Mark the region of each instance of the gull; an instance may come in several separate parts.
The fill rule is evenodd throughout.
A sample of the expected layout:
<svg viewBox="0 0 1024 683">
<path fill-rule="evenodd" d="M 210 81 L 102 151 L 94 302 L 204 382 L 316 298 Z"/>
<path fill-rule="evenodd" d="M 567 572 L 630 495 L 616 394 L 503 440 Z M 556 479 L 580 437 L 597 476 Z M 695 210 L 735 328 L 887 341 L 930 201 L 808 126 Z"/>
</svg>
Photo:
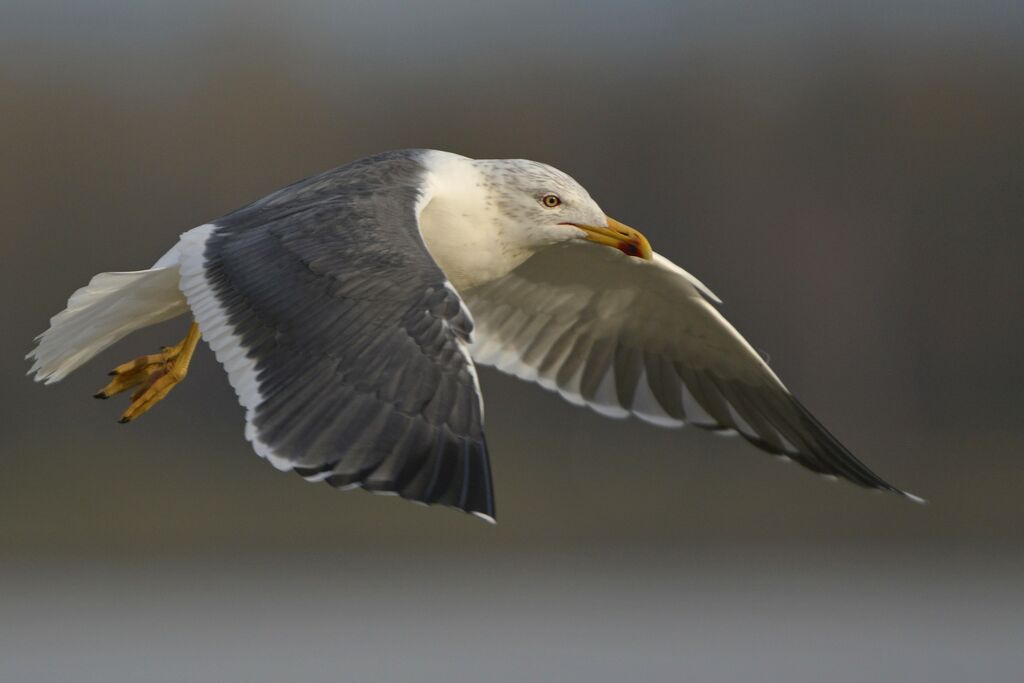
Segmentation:
<svg viewBox="0 0 1024 683">
<path fill-rule="evenodd" d="M 54 383 L 130 332 L 188 313 L 193 318 L 183 342 L 117 366 L 98 399 L 134 390 L 121 422 L 132 422 L 162 400 L 185 376 L 200 339 L 211 347 L 245 411 L 245 434 L 256 453 L 276 467 L 341 489 L 356 488 L 457 508 L 493 522 L 495 507 L 477 365 L 490 366 L 558 393 L 568 401 L 613 418 L 632 416 L 663 428 L 691 424 L 707 430 L 739 435 L 760 449 L 826 476 L 920 500 L 878 477 L 824 428 L 785 386 L 761 356 L 716 309 L 720 300 L 694 276 L 654 251 L 642 233 L 607 216 L 578 182 L 550 165 L 519 159 L 479 160 L 437 150 L 397 150 L 364 158 L 293 184 L 188 232 L 148 270 L 101 273 L 73 294 L 29 355 L 35 380 Z"/>
</svg>

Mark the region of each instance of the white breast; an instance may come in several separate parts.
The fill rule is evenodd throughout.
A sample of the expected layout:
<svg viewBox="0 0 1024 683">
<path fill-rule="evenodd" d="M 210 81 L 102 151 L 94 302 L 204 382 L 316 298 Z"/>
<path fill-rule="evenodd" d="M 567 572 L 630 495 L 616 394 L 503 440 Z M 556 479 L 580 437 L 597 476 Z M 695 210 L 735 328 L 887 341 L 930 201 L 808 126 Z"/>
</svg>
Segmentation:
<svg viewBox="0 0 1024 683">
<path fill-rule="evenodd" d="M 471 159 L 446 152 L 431 151 L 426 153 L 424 162 L 428 170 L 425 189 L 419 208 L 420 229 L 428 250 L 456 289 L 461 290 L 504 276 L 531 255 L 528 249 L 513 243 L 503 226 L 483 175 Z"/>
</svg>

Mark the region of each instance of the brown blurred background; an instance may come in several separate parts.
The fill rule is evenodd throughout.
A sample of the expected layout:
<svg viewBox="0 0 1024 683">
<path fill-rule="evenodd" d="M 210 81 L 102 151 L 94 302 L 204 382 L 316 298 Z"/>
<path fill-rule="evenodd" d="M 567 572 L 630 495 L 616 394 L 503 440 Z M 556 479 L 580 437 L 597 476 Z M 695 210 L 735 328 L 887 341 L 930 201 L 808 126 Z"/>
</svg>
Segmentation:
<svg viewBox="0 0 1024 683">
<path fill-rule="evenodd" d="M 1024 240 L 1024 8 L 1012 2 L 741 3 L 737 2 L 440 3 L 360 2 L 0 2 L 0 283 L 7 297 L 0 363 L 0 681 L 344 680 L 1009 680 L 1024 670 L 1022 451 Z M 659 250 L 705 280 L 726 302 L 723 310 L 821 420 L 878 473 L 931 501 L 926 507 L 837 484 L 777 463 L 739 441 L 607 420 L 489 370 L 482 371 L 499 514 L 496 528 L 460 514 L 302 482 L 259 461 L 242 437 L 242 412 L 211 354 L 203 348 L 190 379 L 140 423 L 117 425 L 121 403 L 92 401 L 110 366 L 181 338 L 182 319 L 132 336 L 57 386 L 44 389 L 24 378 L 31 339 L 94 272 L 146 268 L 183 232 L 303 176 L 385 148 L 434 147 L 477 157 L 524 157 L 552 163 L 578 178 L 610 214 L 643 230 Z"/>
</svg>

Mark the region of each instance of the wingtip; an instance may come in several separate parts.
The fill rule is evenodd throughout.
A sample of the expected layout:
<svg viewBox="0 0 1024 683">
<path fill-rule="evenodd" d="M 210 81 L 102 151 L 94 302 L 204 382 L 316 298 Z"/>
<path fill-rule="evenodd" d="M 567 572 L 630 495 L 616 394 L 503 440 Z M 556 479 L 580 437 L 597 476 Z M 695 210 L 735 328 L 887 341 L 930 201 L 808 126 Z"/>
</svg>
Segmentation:
<svg viewBox="0 0 1024 683">
<path fill-rule="evenodd" d="M 897 491 L 901 496 L 915 503 L 922 505 L 926 505 L 930 502 L 924 498 L 908 492 L 902 491 Z"/>
<path fill-rule="evenodd" d="M 493 516 L 482 512 L 476 511 L 471 511 L 470 514 L 475 517 L 479 518 L 492 525 L 496 525 L 496 518 Z"/>
</svg>

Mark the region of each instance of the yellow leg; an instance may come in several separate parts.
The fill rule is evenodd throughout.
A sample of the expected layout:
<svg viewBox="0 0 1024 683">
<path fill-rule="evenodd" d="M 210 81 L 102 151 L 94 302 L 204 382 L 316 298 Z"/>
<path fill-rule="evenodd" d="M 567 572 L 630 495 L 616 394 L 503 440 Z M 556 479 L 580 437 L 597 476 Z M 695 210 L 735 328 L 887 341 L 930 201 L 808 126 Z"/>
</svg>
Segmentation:
<svg viewBox="0 0 1024 683">
<path fill-rule="evenodd" d="M 110 373 L 114 379 L 94 397 L 104 399 L 135 387 L 140 387 L 132 396 L 132 403 L 119 419 L 121 423 L 132 421 L 149 410 L 166 396 L 179 383 L 185 378 L 194 352 L 200 338 L 200 332 L 197 324 L 193 322 L 185 339 L 174 347 L 165 348 L 161 353 L 144 356 L 118 366 Z"/>
</svg>

